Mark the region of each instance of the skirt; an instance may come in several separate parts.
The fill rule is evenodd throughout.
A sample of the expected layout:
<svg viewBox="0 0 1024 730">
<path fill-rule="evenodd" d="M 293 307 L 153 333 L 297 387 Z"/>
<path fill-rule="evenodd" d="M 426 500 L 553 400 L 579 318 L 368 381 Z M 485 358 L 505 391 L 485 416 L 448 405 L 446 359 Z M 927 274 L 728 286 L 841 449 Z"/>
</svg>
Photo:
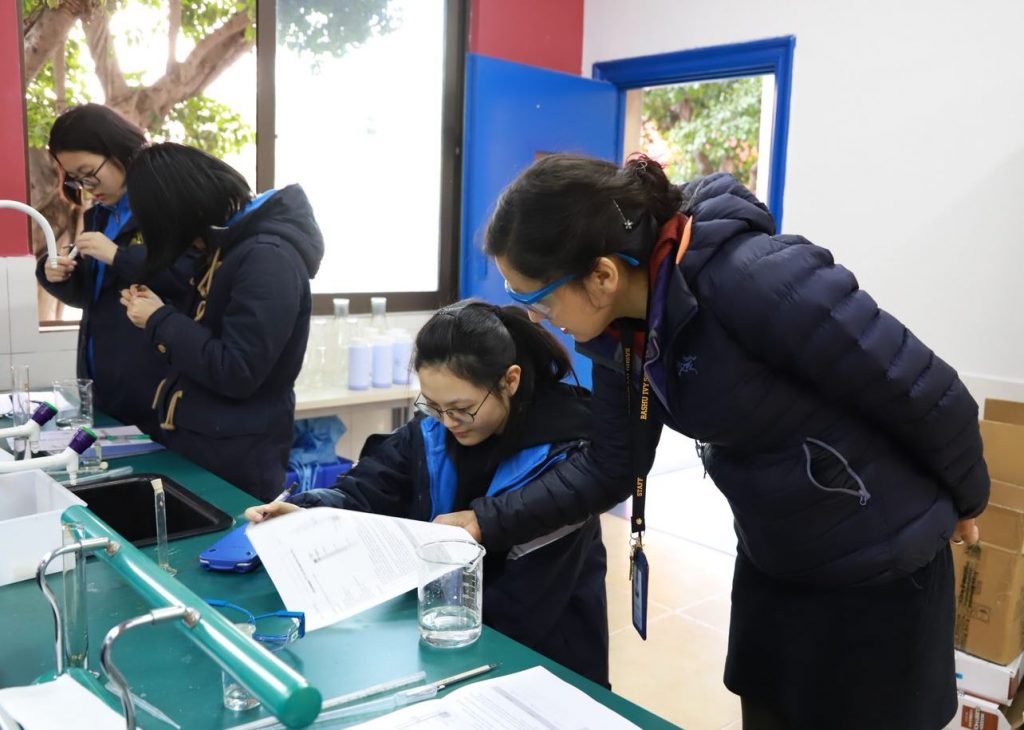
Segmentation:
<svg viewBox="0 0 1024 730">
<path fill-rule="evenodd" d="M 782 715 L 792 730 L 940 730 L 954 716 L 957 705 L 953 644 L 955 611 L 954 578 L 951 551 L 946 545 L 931 562 L 911 575 L 886 583 L 864 587 L 822 588 L 785 582 L 763 574 L 739 550 L 734 574 L 728 656 L 724 682 L 732 692 Z"/>
</svg>

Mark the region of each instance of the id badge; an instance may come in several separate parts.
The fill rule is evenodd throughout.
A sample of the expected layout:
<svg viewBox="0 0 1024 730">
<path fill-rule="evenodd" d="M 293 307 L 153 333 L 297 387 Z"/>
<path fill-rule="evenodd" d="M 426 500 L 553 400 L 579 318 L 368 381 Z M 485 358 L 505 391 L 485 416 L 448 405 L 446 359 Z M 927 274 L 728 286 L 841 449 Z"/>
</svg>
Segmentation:
<svg viewBox="0 0 1024 730">
<path fill-rule="evenodd" d="M 642 639 L 646 640 L 647 636 L 648 581 L 649 573 L 649 565 L 642 548 L 637 548 L 634 553 L 631 579 L 632 593 L 632 619 L 633 625 Z"/>
</svg>

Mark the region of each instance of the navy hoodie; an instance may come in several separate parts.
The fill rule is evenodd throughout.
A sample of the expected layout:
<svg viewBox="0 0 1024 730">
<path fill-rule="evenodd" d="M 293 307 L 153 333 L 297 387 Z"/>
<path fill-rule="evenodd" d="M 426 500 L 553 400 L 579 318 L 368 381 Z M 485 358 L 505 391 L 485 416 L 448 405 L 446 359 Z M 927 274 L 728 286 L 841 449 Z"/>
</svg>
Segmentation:
<svg viewBox="0 0 1024 730">
<path fill-rule="evenodd" d="M 728 174 L 716 174 L 686 185 L 684 212 L 692 217 L 692 239 L 679 264 L 671 254 L 653 276 L 646 368 L 652 388 L 651 411 L 655 420 L 700 442 L 707 473 L 731 503 L 740 548 L 762 573 L 788 581 L 827 586 L 879 583 L 906 575 L 929 563 L 949 539 L 958 519 L 976 516 L 988 501 L 989 479 L 983 456 L 975 403 L 957 373 L 859 287 L 854 275 L 835 263 L 830 252 L 799 236 L 776 235 L 770 212 L 745 188 Z M 477 499 L 473 504 L 486 542 L 509 545 L 610 507 L 631 493 L 631 475 L 621 346 L 607 334 L 579 347 L 594 360 L 594 430 L 590 448 L 548 471 L 529 487 L 514 493 Z M 653 462 L 654 445 L 642 460 Z"/>
<path fill-rule="evenodd" d="M 307 197 L 298 185 L 262 194 L 223 228 L 212 229 L 205 238 L 207 255 L 194 273 L 194 287 L 182 309 L 164 305 L 151 316 L 144 330 L 151 348 L 167 362 L 168 374 L 151 395 L 160 430 L 158 437 L 165 445 L 260 499 L 272 498 L 281 491 L 287 467 L 295 405 L 293 386 L 302 364 L 308 337 L 312 300 L 309 281 L 316 273 L 324 252 L 323 239 Z"/>
</svg>

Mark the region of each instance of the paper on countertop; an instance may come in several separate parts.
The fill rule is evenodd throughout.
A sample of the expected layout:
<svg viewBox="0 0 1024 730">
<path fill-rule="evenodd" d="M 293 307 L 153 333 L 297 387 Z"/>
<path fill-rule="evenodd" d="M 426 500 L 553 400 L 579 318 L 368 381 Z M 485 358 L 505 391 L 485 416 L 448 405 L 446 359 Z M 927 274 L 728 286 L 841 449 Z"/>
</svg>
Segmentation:
<svg viewBox="0 0 1024 730">
<path fill-rule="evenodd" d="M 97 435 L 103 459 L 136 455 L 164 449 L 161 445 L 152 441 L 150 437 L 142 432 L 135 426 L 114 426 L 90 429 Z M 43 430 L 40 434 L 38 450 L 46 452 L 61 452 L 69 443 L 78 429 L 67 429 L 63 430 Z M 92 456 L 95 449 L 91 448 L 85 454 Z"/>
<path fill-rule="evenodd" d="M 455 690 L 441 699 L 414 704 L 357 726 L 366 730 L 396 730 L 414 727 L 418 730 L 523 730 L 534 728 L 545 730 L 641 730 L 637 726 L 539 665 L 513 674 L 477 682 Z"/>
<path fill-rule="evenodd" d="M 87 728 L 91 730 L 124 730 L 125 719 L 66 673 L 52 681 L 36 685 L 16 687 L 0 690 L 0 710 L 15 720 L 26 730 L 66 730 L 70 728 Z"/>
<path fill-rule="evenodd" d="M 37 404 L 43 401 L 47 401 L 54 405 L 60 410 L 66 410 L 71 408 L 71 404 L 61 395 L 50 390 L 51 391 L 30 391 L 30 398 L 32 405 L 30 411 L 34 411 Z M 0 393 L 0 416 L 9 416 L 13 409 L 11 392 Z"/>
<path fill-rule="evenodd" d="M 306 631 L 312 631 L 348 618 L 418 587 L 416 546 L 430 541 L 447 539 L 472 540 L 468 533 L 459 527 L 340 509 L 322 507 L 301 510 L 249 526 L 247 534 L 288 610 L 306 612 Z"/>
</svg>

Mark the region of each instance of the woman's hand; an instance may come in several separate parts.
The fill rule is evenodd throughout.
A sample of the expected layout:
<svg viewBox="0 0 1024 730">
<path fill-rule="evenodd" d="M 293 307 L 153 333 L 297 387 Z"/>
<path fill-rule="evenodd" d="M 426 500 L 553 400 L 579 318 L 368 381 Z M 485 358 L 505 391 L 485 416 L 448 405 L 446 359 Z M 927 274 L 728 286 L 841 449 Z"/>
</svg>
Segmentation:
<svg viewBox="0 0 1024 730">
<path fill-rule="evenodd" d="M 252 523 L 257 523 L 285 514 L 302 509 L 297 505 L 282 501 L 274 501 L 266 504 L 248 508 L 243 515 Z"/>
<path fill-rule="evenodd" d="M 482 536 L 479 524 L 476 516 L 474 510 L 467 510 L 457 512 L 439 515 L 432 521 L 436 523 L 452 525 L 464 528 L 478 543 L 482 541 Z"/>
<path fill-rule="evenodd" d="M 129 289 L 122 289 L 120 303 L 126 307 L 126 312 L 130 321 L 138 328 L 145 328 L 150 316 L 164 305 L 163 301 L 151 290 L 142 285 L 133 285 Z"/>
<path fill-rule="evenodd" d="M 102 233 L 93 231 L 83 233 L 76 239 L 75 244 L 81 254 L 89 256 L 108 265 L 111 264 L 118 250 L 117 245 Z"/>
<path fill-rule="evenodd" d="M 77 267 L 77 261 L 64 255 L 64 256 L 57 255 L 56 260 L 56 266 L 51 266 L 51 262 L 47 260 L 43 267 L 46 280 L 51 283 L 61 283 L 66 282 Z"/>
<path fill-rule="evenodd" d="M 976 544 L 980 538 L 980 532 L 974 517 L 969 519 L 964 519 L 959 521 L 953 533 L 952 542 L 956 544 L 966 543 L 970 545 Z"/>
</svg>

